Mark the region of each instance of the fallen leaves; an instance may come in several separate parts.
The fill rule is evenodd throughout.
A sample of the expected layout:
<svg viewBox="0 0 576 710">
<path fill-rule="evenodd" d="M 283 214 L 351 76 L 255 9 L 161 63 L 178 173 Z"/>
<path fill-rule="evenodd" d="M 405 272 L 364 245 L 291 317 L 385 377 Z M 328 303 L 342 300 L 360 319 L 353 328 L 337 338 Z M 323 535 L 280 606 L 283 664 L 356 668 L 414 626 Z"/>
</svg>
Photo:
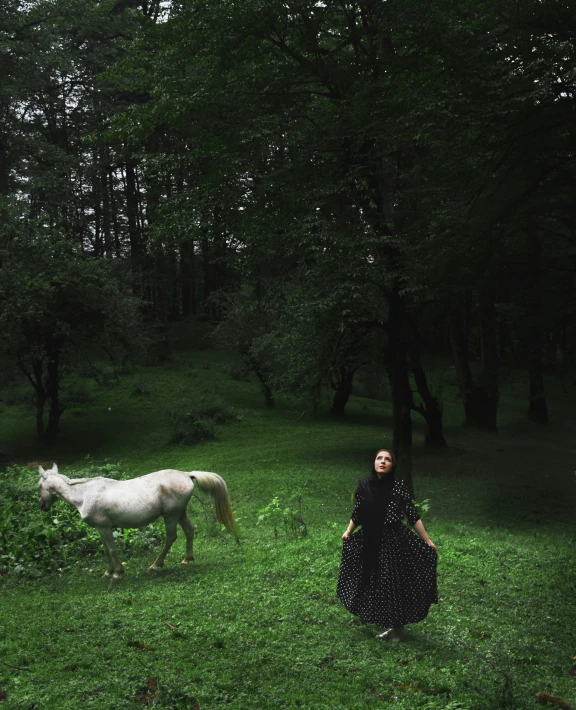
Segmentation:
<svg viewBox="0 0 576 710">
<path fill-rule="evenodd" d="M 138 648 L 142 650 L 150 651 L 153 650 L 151 646 L 145 643 L 134 641 L 129 641 L 127 644 L 129 647 Z"/>
</svg>

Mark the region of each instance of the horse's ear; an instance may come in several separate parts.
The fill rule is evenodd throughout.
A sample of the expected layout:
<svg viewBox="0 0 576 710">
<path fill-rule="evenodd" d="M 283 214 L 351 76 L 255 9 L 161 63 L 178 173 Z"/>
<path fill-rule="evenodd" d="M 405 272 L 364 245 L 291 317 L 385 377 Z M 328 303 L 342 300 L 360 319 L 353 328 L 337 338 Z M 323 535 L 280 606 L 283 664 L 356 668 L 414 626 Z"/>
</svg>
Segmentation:
<svg viewBox="0 0 576 710">
<path fill-rule="evenodd" d="M 57 474 L 58 472 L 58 467 L 56 463 L 54 462 L 53 461 L 52 472 L 53 474 Z"/>
<path fill-rule="evenodd" d="M 46 478 L 46 474 L 47 475 L 43 467 L 41 466 L 39 466 L 39 475 L 40 473 L 41 477 Z"/>
</svg>

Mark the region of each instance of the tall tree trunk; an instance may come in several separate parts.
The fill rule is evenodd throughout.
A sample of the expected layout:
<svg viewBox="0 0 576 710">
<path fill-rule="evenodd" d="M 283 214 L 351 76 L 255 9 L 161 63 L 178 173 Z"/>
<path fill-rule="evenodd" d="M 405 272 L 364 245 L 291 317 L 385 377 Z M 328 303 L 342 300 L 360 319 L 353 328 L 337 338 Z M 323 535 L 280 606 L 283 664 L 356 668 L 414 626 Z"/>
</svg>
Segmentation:
<svg viewBox="0 0 576 710">
<path fill-rule="evenodd" d="M 42 360 L 37 359 L 31 362 L 31 370 L 21 360 L 19 366 L 22 372 L 29 381 L 34 389 L 36 394 L 36 429 L 37 437 L 43 442 L 45 435 L 44 413 L 45 407 L 48 397 L 44 384 L 43 375 L 43 365 Z"/>
<path fill-rule="evenodd" d="M 108 170 L 108 186 L 110 197 L 110 206 L 112 219 L 114 239 L 114 249 L 116 258 L 120 258 L 122 255 L 122 251 L 120 239 L 120 227 L 118 219 L 118 204 L 115 195 L 113 170 L 111 166 Z"/>
<path fill-rule="evenodd" d="M 111 221 L 110 216 L 110 199 L 108 187 L 108 168 L 100 168 L 100 192 L 102 200 L 102 226 L 104 250 L 104 255 L 107 257 L 112 257 Z"/>
<path fill-rule="evenodd" d="M 420 359 L 420 353 L 422 349 L 422 338 L 416 321 L 410 314 L 408 320 L 411 327 L 411 340 L 409 346 L 409 358 L 411 369 L 417 389 L 421 399 L 421 404 L 416 405 L 413 401 L 412 408 L 424 417 L 426 424 L 425 444 L 432 448 L 442 448 L 446 446 L 446 442 L 443 431 L 443 411 L 441 401 L 430 390 L 425 372 Z"/>
<path fill-rule="evenodd" d="M 452 308 L 449 315 L 450 338 L 454 363 L 465 413 L 463 426 L 488 431 L 497 431 L 497 412 L 499 396 L 498 383 L 498 352 L 495 308 L 491 294 L 480 297 L 479 311 L 480 319 L 480 340 L 481 356 L 480 371 L 475 381 L 472 373 L 469 360 L 469 331 L 467 314 L 456 307 Z M 466 310 L 470 302 L 467 297 Z"/>
<path fill-rule="evenodd" d="M 8 158 L 3 141 L 3 138 L 0 134 L 0 198 L 8 194 L 9 190 L 9 173 Z M 7 212 L 2 204 L 0 204 L 0 232 L 3 229 L 8 218 Z M 0 253 L 0 268 L 2 268 L 2 258 Z"/>
<path fill-rule="evenodd" d="M 100 193 L 101 189 L 101 185 L 96 175 L 94 175 L 92 182 L 93 207 L 94 209 L 94 238 L 92 243 L 94 254 L 97 258 L 102 255 L 102 218 L 101 197 Z M 94 155 L 94 159 L 96 160 L 96 155 Z"/>
<path fill-rule="evenodd" d="M 527 309 L 526 318 L 529 325 L 529 332 L 528 345 L 529 403 L 527 414 L 529 420 L 538 424 L 549 425 L 549 417 L 545 391 L 543 352 L 542 311 L 541 274 L 541 246 L 537 225 L 534 220 L 529 233 L 530 244 L 529 271 L 527 282 L 530 286 L 527 290 Z"/>
<path fill-rule="evenodd" d="M 392 448 L 398 462 L 399 473 L 411 492 L 413 492 L 412 467 L 412 430 L 411 411 L 413 403 L 409 378 L 404 329 L 404 306 L 399 290 L 399 286 L 396 282 L 389 297 L 388 333 L 389 337 L 387 356 L 387 368 L 391 389 L 393 416 L 393 439 Z"/>
<path fill-rule="evenodd" d="M 203 313 L 209 317 L 211 314 L 211 310 L 209 304 L 209 298 L 212 292 L 212 273 L 211 254 L 210 243 L 207 236 L 203 235 L 200 242 L 201 252 L 202 282 L 202 303 Z"/>
<path fill-rule="evenodd" d="M 547 425 L 549 422 L 549 417 L 545 391 L 544 376 L 544 367 L 541 353 L 536 353 L 530 358 L 529 365 L 529 405 L 527 413 L 528 419 L 534 423 Z M 533 333 L 533 345 L 535 349 L 539 341 L 541 344 L 541 333 Z"/>
<path fill-rule="evenodd" d="M 55 441 L 59 432 L 59 426 L 60 418 L 65 408 L 60 405 L 60 360 L 61 350 L 59 342 L 50 342 L 46 349 L 47 355 L 46 380 L 45 390 L 47 395 L 50 400 L 50 407 L 48 415 L 48 421 L 43 439 L 45 443 L 51 444 Z"/>
<path fill-rule="evenodd" d="M 134 293 L 138 296 L 143 296 L 143 277 L 142 272 L 143 262 L 143 250 L 138 215 L 138 199 L 136 177 L 136 161 L 132 158 L 128 158 L 125 165 L 125 173 L 126 179 L 125 186 L 126 208 L 127 219 L 133 280 L 132 288 Z"/>
<path fill-rule="evenodd" d="M 438 398 L 431 393 L 428 385 L 426 375 L 422 367 L 420 365 L 412 367 L 412 371 L 418 391 L 424 406 L 413 405 L 413 409 L 421 414 L 425 419 L 427 428 L 425 438 L 425 444 L 432 448 L 442 448 L 447 446 L 443 431 L 443 413 L 441 404 Z"/>
<path fill-rule="evenodd" d="M 336 390 L 333 399 L 331 413 L 335 416 L 340 417 L 344 416 L 346 405 L 351 395 L 354 375 L 357 369 L 347 366 L 343 366 L 340 368 L 339 377 L 332 387 Z"/>
<path fill-rule="evenodd" d="M 176 249 L 170 249 L 169 270 L 169 281 L 168 286 L 170 293 L 170 315 L 171 319 L 175 319 L 179 317 L 180 313 L 180 290 L 178 286 L 178 275 L 179 267 Z"/>
<path fill-rule="evenodd" d="M 9 190 L 9 171 L 8 158 L 4 143 L 2 138 L 0 135 L 0 196 L 8 194 Z"/>
<path fill-rule="evenodd" d="M 249 349 L 243 353 L 250 367 L 258 379 L 262 387 L 265 396 L 266 406 L 271 409 L 275 407 L 275 397 L 269 383 L 269 374 L 259 361 Z"/>
<path fill-rule="evenodd" d="M 499 362 L 496 311 L 494 301 L 491 293 L 481 295 L 479 303 L 481 347 L 481 368 L 478 380 L 476 403 L 476 420 L 478 428 L 489 431 L 497 431 L 497 414 L 499 398 L 498 373 Z"/>
<path fill-rule="evenodd" d="M 186 241 L 180 245 L 180 275 L 182 314 L 185 316 L 196 315 L 195 278 L 194 270 L 195 266 L 194 259 L 194 252 L 195 246 L 194 242 Z"/>
<path fill-rule="evenodd" d="M 42 375 L 42 364 L 39 360 L 34 363 L 34 379 L 36 383 L 35 387 L 36 393 L 36 427 L 37 437 L 42 441 L 45 435 L 44 412 L 46 402 L 48 398 L 43 384 Z"/>
<path fill-rule="evenodd" d="M 253 369 L 257 377 L 261 384 L 264 393 L 266 405 L 269 409 L 275 408 L 275 398 L 274 393 L 269 384 L 268 379 L 261 368 L 257 366 L 253 366 Z"/>
</svg>

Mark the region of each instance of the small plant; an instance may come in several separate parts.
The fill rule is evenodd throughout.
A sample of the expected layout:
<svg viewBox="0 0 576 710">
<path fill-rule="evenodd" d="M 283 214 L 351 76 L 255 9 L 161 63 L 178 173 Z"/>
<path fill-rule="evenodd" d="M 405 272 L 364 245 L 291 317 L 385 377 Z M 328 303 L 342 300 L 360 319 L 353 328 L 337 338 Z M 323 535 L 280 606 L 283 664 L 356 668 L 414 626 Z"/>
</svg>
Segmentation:
<svg viewBox="0 0 576 710">
<path fill-rule="evenodd" d="M 261 509 L 258 516 L 257 525 L 264 524 L 270 525 L 273 528 L 275 537 L 277 537 L 279 528 L 283 526 L 286 532 L 297 537 L 307 537 L 307 526 L 304 520 L 302 512 L 303 495 L 300 492 L 287 498 L 286 503 L 282 504 L 279 496 L 275 496 L 268 505 Z"/>
</svg>

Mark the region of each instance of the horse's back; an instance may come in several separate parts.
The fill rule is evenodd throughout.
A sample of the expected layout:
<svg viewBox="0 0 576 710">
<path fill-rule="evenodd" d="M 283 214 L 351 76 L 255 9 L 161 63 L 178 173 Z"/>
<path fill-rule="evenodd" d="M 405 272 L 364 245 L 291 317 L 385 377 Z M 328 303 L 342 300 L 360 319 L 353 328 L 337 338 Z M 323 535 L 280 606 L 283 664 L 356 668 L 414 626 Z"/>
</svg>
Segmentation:
<svg viewBox="0 0 576 710">
<path fill-rule="evenodd" d="M 97 520 L 104 521 L 113 526 L 124 527 L 136 527 L 150 523 L 161 515 L 177 512 L 185 509 L 194 487 L 191 477 L 184 472 L 167 469 L 135 478 L 122 480 L 104 479 L 95 483 L 90 497 L 86 499 L 81 513 L 86 521 L 92 524 Z"/>
<path fill-rule="evenodd" d="M 149 481 L 162 486 L 173 486 L 177 488 L 189 489 L 193 488 L 192 474 L 190 473 L 173 469 L 164 469 L 159 471 L 153 472 L 132 480 L 140 480 L 144 482 Z"/>
</svg>

